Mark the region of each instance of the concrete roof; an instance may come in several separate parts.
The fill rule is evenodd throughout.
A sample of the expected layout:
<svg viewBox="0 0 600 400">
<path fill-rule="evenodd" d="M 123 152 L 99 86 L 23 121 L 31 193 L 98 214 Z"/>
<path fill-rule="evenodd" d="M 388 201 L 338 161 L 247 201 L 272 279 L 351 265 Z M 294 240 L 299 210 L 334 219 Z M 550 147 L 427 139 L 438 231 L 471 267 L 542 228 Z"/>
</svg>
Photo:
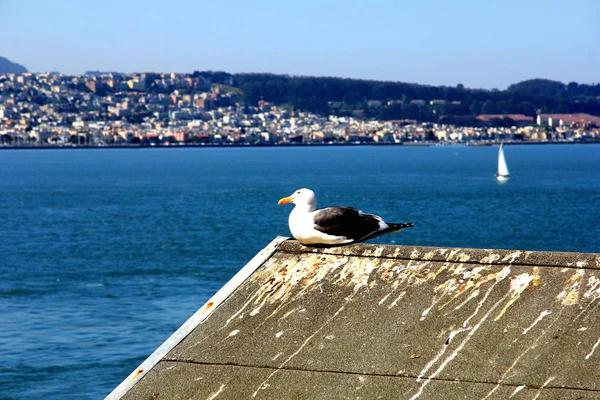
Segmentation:
<svg viewBox="0 0 600 400">
<path fill-rule="evenodd" d="M 441 248 L 363 244 L 322 249 L 306 248 L 295 241 L 277 237 L 106 399 L 403 399 L 589 399 L 600 397 L 600 254 Z"/>
</svg>

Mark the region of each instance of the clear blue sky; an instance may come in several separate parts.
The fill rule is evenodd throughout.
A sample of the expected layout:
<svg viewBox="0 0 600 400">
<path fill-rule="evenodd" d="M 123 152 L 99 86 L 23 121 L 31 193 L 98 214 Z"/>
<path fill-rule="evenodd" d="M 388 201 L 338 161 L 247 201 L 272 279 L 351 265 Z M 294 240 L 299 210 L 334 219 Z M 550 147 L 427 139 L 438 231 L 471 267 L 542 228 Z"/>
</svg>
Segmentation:
<svg viewBox="0 0 600 400">
<path fill-rule="evenodd" d="M 267 72 L 317 76 L 335 76 L 453 86 L 459 83 L 475 88 L 506 88 L 509 84 L 532 78 L 546 78 L 565 82 L 600 83 L 600 0 L 503 0 L 499 1 L 469 0 L 354 1 L 350 0 L 256 1 L 241 0 L 219 1 L 185 0 L 96 0 L 0 0 L 0 55 L 22 64 L 33 72 L 58 71 L 68 74 L 79 74 L 89 70 L 132 72 L 191 72 L 195 70 L 221 70 L 229 72 Z"/>
</svg>

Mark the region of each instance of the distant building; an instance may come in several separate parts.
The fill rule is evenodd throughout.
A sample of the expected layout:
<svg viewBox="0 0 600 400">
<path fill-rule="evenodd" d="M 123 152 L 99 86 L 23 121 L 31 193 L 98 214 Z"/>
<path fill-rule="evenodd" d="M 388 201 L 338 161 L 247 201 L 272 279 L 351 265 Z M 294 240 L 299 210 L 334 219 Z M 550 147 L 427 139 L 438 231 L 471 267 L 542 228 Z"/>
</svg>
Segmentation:
<svg viewBox="0 0 600 400">
<path fill-rule="evenodd" d="M 86 81 L 85 85 L 91 92 L 96 93 L 100 87 L 100 86 L 99 82 L 95 81 L 96 80 Z"/>
<path fill-rule="evenodd" d="M 190 137 L 189 133 L 185 132 L 178 131 L 173 133 L 173 137 L 179 142 L 186 142 L 189 138 Z"/>
<path fill-rule="evenodd" d="M 576 114 L 539 114 L 536 121 L 537 125 L 547 125 L 552 127 L 577 125 L 584 126 L 595 126 L 600 127 L 600 117 L 590 115 L 588 114 L 578 113 Z"/>
<path fill-rule="evenodd" d="M 533 118 L 526 116 L 522 114 L 482 114 L 477 117 L 477 119 L 486 123 L 490 123 L 495 120 L 499 120 L 508 119 L 513 120 L 516 126 L 525 126 L 533 124 Z"/>
</svg>

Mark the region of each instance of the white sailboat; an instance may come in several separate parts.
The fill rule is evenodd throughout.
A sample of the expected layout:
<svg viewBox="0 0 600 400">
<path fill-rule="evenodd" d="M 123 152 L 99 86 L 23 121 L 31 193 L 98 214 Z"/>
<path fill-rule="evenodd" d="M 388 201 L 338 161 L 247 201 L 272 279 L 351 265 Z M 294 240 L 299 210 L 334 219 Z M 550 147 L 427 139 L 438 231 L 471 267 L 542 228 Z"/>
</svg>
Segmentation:
<svg viewBox="0 0 600 400">
<path fill-rule="evenodd" d="M 496 175 L 495 174 L 496 178 L 499 182 L 505 182 L 509 180 L 510 179 L 510 175 L 504 155 L 503 144 L 504 143 L 501 143 L 498 154 L 498 169 Z"/>
</svg>

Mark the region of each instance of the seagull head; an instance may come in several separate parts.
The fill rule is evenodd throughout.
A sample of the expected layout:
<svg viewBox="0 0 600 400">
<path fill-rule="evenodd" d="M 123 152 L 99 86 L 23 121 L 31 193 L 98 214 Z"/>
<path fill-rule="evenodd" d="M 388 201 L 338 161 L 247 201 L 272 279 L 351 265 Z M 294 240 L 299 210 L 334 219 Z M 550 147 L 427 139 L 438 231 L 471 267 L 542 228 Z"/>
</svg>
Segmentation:
<svg viewBox="0 0 600 400">
<path fill-rule="evenodd" d="M 312 190 L 305 188 L 296 190 L 292 195 L 283 198 L 279 200 L 278 204 L 283 204 L 292 203 L 298 206 L 303 206 L 307 208 L 312 212 L 316 207 L 316 198 L 314 193 Z"/>
</svg>

